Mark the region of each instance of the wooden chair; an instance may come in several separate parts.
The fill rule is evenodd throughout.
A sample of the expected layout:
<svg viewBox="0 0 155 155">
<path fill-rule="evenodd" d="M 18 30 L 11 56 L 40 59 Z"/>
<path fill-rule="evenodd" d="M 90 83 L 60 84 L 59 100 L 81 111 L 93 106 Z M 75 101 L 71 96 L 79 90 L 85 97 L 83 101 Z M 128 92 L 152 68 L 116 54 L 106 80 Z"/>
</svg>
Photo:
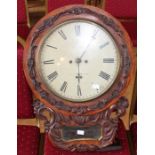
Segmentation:
<svg viewBox="0 0 155 155">
<path fill-rule="evenodd" d="M 137 121 L 137 118 L 135 114 L 134 113 L 135 103 L 134 99 L 135 101 L 136 89 L 136 59 L 135 62 L 135 69 L 132 74 L 133 75 L 131 79 L 130 86 L 129 84 L 127 91 L 126 89 L 125 95 L 128 100 L 129 104 L 129 106 L 126 112 L 126 115 L 121 118 L 127 131 L 131 129 L 130 128 L 131 124 Z M 136 54 L 137 50 L 138 49 L 134 48 L 134 53 L 136 58 Z"/>
<path fill-rule="evenodd" d="M 29 33 L 30 29 L 30 23 L 29 14 L 27 8 L 27 0 L 17 0 L 17 34 L 23 38 L 26 39 Z"/>
<path fill-rule="evenodd" d="M 17 47 L 17 119 L 18 117 L 17 126 L 17 145 L 18 149 L 17 154 L 20 155 L 38 155 L 39 151 L 40 134 L 39 129 L 36 125 L 37 124 L 37 120 L 35 118 L 33 111 L 32 102 L 33 100 L 31 92 L 28 86 L 24 76 L 22 64 L 23 64 L 22 57 L 23 59 L 23 51 L 25 43 L 24 39 L 18 36 L 17 39 L 18 42 Z"/>
<path fill-rule="evenodd" d="M 77 4 L 85 4 L 85 0 L 46 0 L 46 5 L 47 9 L 46 13 L 47 13 L 53 10 L 66 5 Z"/>
<path fill-rule="evenodd" d="M 136 58 L 137 52 L 137 47 L 136 49 L 137 43 L 137 1 L 135 0 L 126 0 L 128 1 L 120 0 L 103 0 L 102 7 L 105 11 L 107 11 L 117 18 L 120 21 L 127 31 L 132 41 L 134 47 L 134 51 L 135 57 Z M 136 100 L 137 94 L 136 90 L 137 82 L 136 69 L 137 71 L 136 64 L 136 60 L 135 61 L 135 69 L 132 74 L 131 82 L 126 91 L 124 95 L 125 95 L 129 102 L 129 106 L 126 112 L 125 117 L 124 115 L 121 119 L 123 122 L 128 138 L 128 140 L 130 144 L 130 149 L 132 153 L 132 154 L 136 154 L 136 145 L 133 146 L 133 144 L 136 140 L 136 131 L 137 115 L 134 113 L 136 105 Z M 132 134 L 131 130 L 132 131 L 135 133 L 133 138 Z"/>
<path fill-rule="evenodd" d="M 131 18 L 132 19 L 136 17 L 137 15 L 137 1 L 135 0 L 125 0 L 127 1 L 121 0 L 104 0 L 104 4 L 103 9 L 107 11 L 113 15 L 114 16 L 118 18 L 123 18 L 127 19 Z"/>
<path fill-rule="evenodd" d="M 107 0 L 103 0 L 102 7 L 103 9 L 111 14 L 115 17 L 120 20 L 120 21 L 128 32 L 133 42 L 133 45 L 136 46 L 137 46 L 137 1 L 135 0 Z"/>
</svg>

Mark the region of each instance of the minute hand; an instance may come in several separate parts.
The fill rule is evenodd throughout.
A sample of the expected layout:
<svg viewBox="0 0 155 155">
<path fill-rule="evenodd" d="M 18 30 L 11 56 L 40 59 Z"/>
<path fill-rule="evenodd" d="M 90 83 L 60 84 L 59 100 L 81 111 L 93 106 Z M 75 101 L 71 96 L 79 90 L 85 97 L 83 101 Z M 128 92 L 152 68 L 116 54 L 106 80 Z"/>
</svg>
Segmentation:
<svg viewBox="0 0 155 155">
<path fill-rule="evenodd" d="M 87 51 L 87 50 L 91 43 L 93 39 L 91 39 L 86 48 L 83 52 L 79 58 L 82 59 L 82 58 L 85 54 Z"/>
<path fill-rule="evenodd" d="M 91 43 L 94 39 L 98 32 L 98 30 L 96 30 L 94 34 L 93 33 L 92 38 L 88 44 L 86 48 L 83 52 L 79 58 L 82 59 L 82 58 L 85 54 L 87 51 L 87 50 Z"/>
</svg>

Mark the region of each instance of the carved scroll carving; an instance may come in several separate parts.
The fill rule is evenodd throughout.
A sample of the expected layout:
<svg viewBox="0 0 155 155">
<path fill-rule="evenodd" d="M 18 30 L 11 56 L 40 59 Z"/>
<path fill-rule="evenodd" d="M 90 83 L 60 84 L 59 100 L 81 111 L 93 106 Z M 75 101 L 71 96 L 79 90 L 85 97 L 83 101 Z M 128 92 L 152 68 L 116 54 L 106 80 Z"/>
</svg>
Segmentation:
<svg viewBox="0 0 155 155">
<path fill-rule="evenodd" d="M 43 120 L 44 122 L 45 130 L 47 133 L 50 127 L 54 122 L 55 120 L 54 121 L 55 116 L 53 115 L 55 115 L 54 111 L 49 108 L 48 108 L 37 99 L 35 99 L 33 103 L 34 108 L 34 112 L 36 116 L 39 120 Z"/>
<path fill-rule="evenodd" d="M 34 107 L 36 116 L 40 119 L 45 120 L 45 124 L 46 132 L 48 132 L 48 135 L 51 142 L 56 146 L 62 149 L 72 151 L 80 151 L 78 152 L 87 151 L 96 151 L 101 149 L 113 143 L 116 133 L 118 126 L 118 121 L 120 116 L 124 115 L 125 111 L 128 106 L 128 102 L 126 98 L 122 97 L 121 97 L 117 103 L 113 105 L 109 108 L 102 112 L 92 115 L 82 115 L 84 116 L 78 115 L 73 115 L 65 116 L 61 113 L 57 113 L 52 110 L 48 108 L 38 100 L 34 100 Z M 67 142 L 62 139 L 62 134 L 61 129 L 64 124 L 68 126 L 91 126 L 97 124 L 99 124 L 102 128 L 103 135 L 101 139 L 100 138 L 99 143 L 98 145 L 94 144 L 93 143 L 88 145 L 89 144 L 73 143 L 75 142 L 69 143 Z M 44 115 L 43 111 L 47 111 L 52 117 L 53 118 L 49 119 Z"/>
</svg>

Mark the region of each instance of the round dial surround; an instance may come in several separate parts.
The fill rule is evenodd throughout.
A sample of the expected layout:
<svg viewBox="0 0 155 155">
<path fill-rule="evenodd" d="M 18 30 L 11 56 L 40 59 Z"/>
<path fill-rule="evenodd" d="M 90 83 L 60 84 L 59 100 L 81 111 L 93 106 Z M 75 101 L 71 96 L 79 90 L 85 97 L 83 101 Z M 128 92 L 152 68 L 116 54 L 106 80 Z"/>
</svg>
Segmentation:
<svg viewBox="0 0 155 155">
<path fill-rule="evenodd" d="M 119 51 L 115 42 L 109 33 L 102 27 L 92 22 L 83 20 L 72 20 L 59 25 L 46 35 L 43 39 L 39 55 L 40 67 L 40 73 L 42 78 L 49 90 L 58 96 L 64 99 L 75 102 L 79 102 L 88 101 L 96 98 L 105 93 L 112 85 L 116 79 L 118 74 L 121 62 L 120 63 L 120 58 Z"/>
</svg>

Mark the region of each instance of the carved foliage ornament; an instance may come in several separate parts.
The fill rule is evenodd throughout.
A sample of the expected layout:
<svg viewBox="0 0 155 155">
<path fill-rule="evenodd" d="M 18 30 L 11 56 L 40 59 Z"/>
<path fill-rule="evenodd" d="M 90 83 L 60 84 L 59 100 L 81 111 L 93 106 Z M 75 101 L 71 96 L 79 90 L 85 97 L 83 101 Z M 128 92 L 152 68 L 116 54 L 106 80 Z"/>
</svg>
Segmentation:
<svg viewBox="0 0 155 155">
<path fill-rule="evenodd" d="M 110 144 L 112 144 L 115 138 L 116 132 L 117 130 L 119 117 L 123 115 L 125 111 L 128 106 L 128 101 L 123 97 L 122 96 L 117 103 L 111 106 L 106 110 L 100 113 L 94 115 L 76 116 L 65 116 L 61 113 L 57 113 L 54 111 L 48 108 L 38 100 L 34 100 L 34 107 L 36 116 L 40 119 L 45 121 L 45 128 L 48 133 L 50 141 L 56 146 L 62 149 L 70 151 L 80 151 L 78 152 L 87 151 L 92 151 L 99 150 Z M 64 124 L 68 126 L 81 126 L 85 125 L 86 126 L 90 126 L 98 124 L 102 127 L 102 136 L 99 141 L 98 144 L 92 143 L 87 144 L 87 143 L 83 144 L 82 145 L 80 141 L 74 143 L 74 139 L 71 143 L 67 142 L 62 139 L 62 128 Z M 46 118 L 48 117 L 43 114 L 43 112 L 46 112 L 50 114 L 51 118 L 52 119 Z"/>
</svg>

